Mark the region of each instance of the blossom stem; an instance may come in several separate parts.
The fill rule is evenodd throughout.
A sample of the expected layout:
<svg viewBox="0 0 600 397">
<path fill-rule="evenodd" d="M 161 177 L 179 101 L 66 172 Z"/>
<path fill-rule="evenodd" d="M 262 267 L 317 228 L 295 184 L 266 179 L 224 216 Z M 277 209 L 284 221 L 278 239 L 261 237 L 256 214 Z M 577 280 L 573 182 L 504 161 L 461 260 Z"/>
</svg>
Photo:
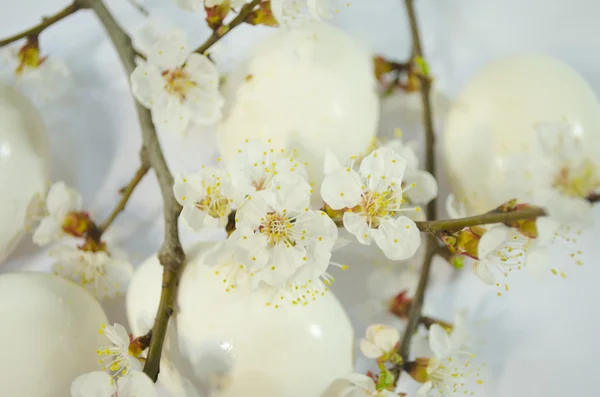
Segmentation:
<svg viewBox="0 0 600 397">
<path fill-rule="evenodd" d="M 75 1 L 60 11 L 55 14 L 48 17 L 43 17 L 42 22 L 35 26 L 29 29 L 4 39 L 0 40 L 0 48 L 18 40 L 25 38 L 39 35 L 43 30 L 67 17 L 82 8 L 77 1 Z"/>
<path fill-rule="evenodd" d="M 115 220 L 119 213 L 123 211 L 134 190 L 150 169 L 150 165 L 148 161 L 148 157 L 143 150 L 140 155 L 141 159 L 141 164 L 134 176 L 124 189 L 120 200 L 106 220 L 98 226 L 97 235 L 98 241 L 101 236 Z"/>
<path fill-rule="evenodd" d="M 199 47 L 194 51 L 198 53 L 203 54 L 211 47 L 232 30 L 239 25 L 243 23 L 254 10 L 254 9 L 262 0 L 253 0 L 253 1 L 243 6 L 240 10 L 238 14 L 229 24 L 221 26 L 221 27 L 213 32 L 213 34 Z"/>
<path fill-rule="evenodd" d="M 178 218 L 182 208 L 173 197 L 173 177 L 168 167 L 153 124 L 150 111 L 136 101 L 136 109 L 142 133 L 143 143 L 142 153 L 146 153 L 149 166 L 153 169 L 159 183 L 163 200 L 165 232 L 164 242 L 158 253 L 158 258 L 163 268 L 162 290 L 159 306 L 152 331 L 152 336 L 144 371 L 150 378 L 156 381 L 160 368 L 160 359 L 165 338 L 168 321 L 174 311 L 174 304 L 178 280 L 183 268 L 185 257 L 179 238 L 178 225 Z M 98 17 L 108 34 L 115 48 L 128 75 L 134 71 L 136 54 L 129 36 L 122 30 L 101 0 L 78 0 L 80 6 L 92 9 Z"/>
</svg>

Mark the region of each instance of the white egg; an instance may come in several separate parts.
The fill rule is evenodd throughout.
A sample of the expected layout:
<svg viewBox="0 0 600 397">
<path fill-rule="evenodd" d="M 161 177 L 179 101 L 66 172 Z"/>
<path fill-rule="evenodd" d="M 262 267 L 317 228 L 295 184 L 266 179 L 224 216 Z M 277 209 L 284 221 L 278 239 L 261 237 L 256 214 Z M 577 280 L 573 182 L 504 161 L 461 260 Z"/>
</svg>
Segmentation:
<svg viewBox="0 0 600 397">
<path fill-rule="evenodd" d="M 107 344 L 106 338 L 98 333 L 100 325 L 107 322 L 106 316 L 97 301 L 81 287 L 53 274 L 29 273 L 10 273 L 0 275 L 0 318 L 3 319 L 0 326 L 0 349 L 2 356 L 0 363 L 0 396 L 37 397 L 62 397 L 69 396 L 71 383 L 76 377 L 84 373 L 99 370 L 96 351 L 99 347 Z"/>
<path fill-rule="evenodd" d="M 377 94 L 371 54 L 343 31 L 326 24 L 316 23 L 302 28 L 292 29 L 280 29 L 257 46 L 250 59 L 228 77 L 224 90 L 226 101 L 225 117 L 218 127 L 217 140 L 224 161 L 229 162 L 237 154 L 239 146 L 247 139 L 272 140 L 274 147 L 297 148 L 303 161 L 307 161 L 311 182 L 315 182 L 318 189 L 323 175 L 322 168 L 325 150 L 330 149 L 342 160 L 350 160 L 350 156 L 363 154 L 377 132 L 379 99 Z"/>
<path fill-rule="evenodd" d="M 270 293 L 267 289 L 250 290 L 242 287 L 237 287 L 226 292 L 221 275 L 215 275 L 215 269 L 202 264 L 202 253 L 213 247 L 213 243 L 202 243 L 187 251 L 188 261 L 180 282 L 177 314 L 173 325 L 162 365 L 166 372 L 161 372 L 160 381 L 176 395 L 182 395 L 182 375 L 199 390 L 206 391 L 203 387 L 215 381 L 215 372 L 232 367 L 230 375 L 220 381 L 223 387 L 214 397 L 265 396 L 292 397 L 319 396 L 335 378 L 343 376 L 352 370 L 353 358 L 353 331 L 348 318 L 334 295 L 330 293 L 305 306 L 268 307 L 265 303 Z M 156 258 L 152 257 L 145 262 L 134 276 L 127 296 L 127 312 L 134 334 L 146 333 L 153 322 L 149 314 L 155 312 L 160 292 L 161 268 Z M 201 371 L 191 375 L 190 368 L 197 368 Z"/>
<path fill-rule="evenodd" d="M 487 211 L 524 192 L 514 191 L 510 180 L 515 176 L 507 171 L 507 159 L 512 155 L 530 152 L 536 139 L 534 125 L 541 122 L 560 121 L 566 117 L 582 126 L 584 130 L 583 142 L 597 158 L 600 141 L 600 105 L 591 88 L 570 66 L 556 59 L 543 55 L 520 55 L 496 61 L 483 68 L 469 83 L 454 103 L 446 123 L 443 139 L 443 150 L 445 169 L 454 195 L 468 204 L 470 211 L 480 213 Z"/>
<path fill-rule="evenodd" d="M 15 247 L 25 230 L 25 217 L 28 205 L 37 194 L 41 195 L 46 191 L 50 168 L 49 153 L 49 146 L 41 116 L 30 101 L 11 86 L 0 84 L 0 184 L 2 191 L 0 198 L 0 261 L 1 263 Z"/>
</svg>

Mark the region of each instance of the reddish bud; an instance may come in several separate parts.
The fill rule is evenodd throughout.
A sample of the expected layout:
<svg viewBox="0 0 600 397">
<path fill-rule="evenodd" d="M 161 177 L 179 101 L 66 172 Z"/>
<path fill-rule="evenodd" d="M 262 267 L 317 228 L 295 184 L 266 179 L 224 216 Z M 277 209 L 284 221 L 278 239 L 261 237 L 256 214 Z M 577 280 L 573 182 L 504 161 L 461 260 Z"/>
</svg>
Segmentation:
<svg viewBox="0 0 600 397">
<path fill-rule="evenodd" d="M 231 9 L 230 2 L 225 0 L 222 4 L 212 7 L 205 7 L 206 13 L 206 21 L 208 25 L 212 30 L 216 30 L 222 26 L 224 20 L 229 13 Z"/>
<path fill-rule="evenodd" d="M 75 237 L 82 237 L 95 225 L 87 212 L 69 212 L 63 221 L 62 230 L 66 233 Z"/>
<path fill-rule="evenodd" d="M 246 22 L 252 25 L 262 25 L 275 27 L 279 26 L 279 25 L 272 12 L 271 5 L 271 1 L 263 1 L 259 4 L 259 8 L 254 11 L 247 16 Z"/>
<path fill-rule="evenodd" d="M 401 318 L 406 318 L 410 309 L 412 303 L 412 299 L 408 297 L 408 291 L 405 290 L 400 293 L 390 301 L 389 306 L 389 312 Z"/>
</svg>

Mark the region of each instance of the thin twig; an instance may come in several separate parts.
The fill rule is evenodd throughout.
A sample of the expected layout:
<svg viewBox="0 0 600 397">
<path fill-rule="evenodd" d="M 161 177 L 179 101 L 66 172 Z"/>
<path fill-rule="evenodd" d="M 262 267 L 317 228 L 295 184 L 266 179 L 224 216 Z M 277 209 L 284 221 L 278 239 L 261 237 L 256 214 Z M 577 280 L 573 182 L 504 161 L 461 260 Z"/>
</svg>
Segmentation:
<svg viewBox="0 0 600 397">
<path fill-rule="evenodd" d="M 532 207 L 510 212 L 490 212 L 485 214 L 457 219 L 446 220 L 428 221 L 416 222 L 419 229 L 423 232 L 435 233 L 441 231 L 453 231 L 462 229 L 466 227 L 489 224 L 500 223 L 509 223 L 521 220 L 525 220 L 534 219 L 546 215 L 546 211 L 542 208 L 538 207 Z"/>
<path fill-rule="evenodd" d="M 130 4 L 133 7 L 139 12 L 143 15 L 147 17 L 151 15 L 150 14 L 148 10 L 136 0 L 127 0 Z"/>
<path fill-rule="evenodd" d="M 399 354 L 402 358 L 404 363 L 408 362 L 410 350 L 410 345 L 412 337 L 416 331 L 422 319 L 421 314 L 431 266 L 432 260 L 435 255 L 435 250 L 430 247 L 437 246 L 436 239 L 432 236 L 428 236 L 428 248 L 424 263 L 422 268 L 418 286 L 414 297 L 412 301 L 408 315 L 408 321 L 398 351 Z M 394 375 L 394 385 L 398 382 L 402 368 L 402 363 L 391 368 Z"/>
<path fill-rule="evenodd" d="M 120 200 L 106 220 L 98 227 L 98 240 L 116 218 L 120 212 L 124 210 L 126 205 L 134 190 L 147 173 L 150 168 L 150 166 L 144 150 L 140 155 L 141 160 L 141 164 L 133 177 L 124 189 Z"/>
<path fill-rule="evenodd" d="M 158 254 L 158 258 L 164 269 L 160 302 L 152 331 L 152 339 L 149 349 L 144 371 L 152 379 L 156 381 L 160 368 L 160 359 L 165 338 L 168 321 L 174 311 L 174 304 L 178 279 L 182 270 L 185 257 L 179 238 L 178 227 L 178 217 L 181 211 L 181 207 L 175 199 L 172 192 L 173 182 L 173 177 L 165 160 L 151 117 L 151 112 L 136 101 L 136 108 L 142 132 L 143 142 L 143 149 L 147 155 L 149 165 L 154 171 L 159 183 L 164 204 L 165 238 Z M 101 0 L 78 0 L 82 6 L 89 7 L 94 11 L 106 30 L 114 46 L 128 75 L 132 73 L 136 66 L 135 61 L 136 54 L 130 38 L 119 26 Z"/>
<path fill-rule="evenodd" d="M 435 136 L 433 118 L 433 112 L 431 102 L 431 80 L 429 76 L 418 73 L 420 81 L 420 88 L 422 100 L 422 105 L 424 110 L 423 119 L 425 128 L 426 148 L 426 168 L 429 172 L 434 173 L 436 169 L 435 142 Z M 414 9 L 413 0 L 405 0 L 405 4 L 407 11 L 412 39 L 412 58 L 414 63 L 417 58 L 425 59 L 424 57 L 416 14 Z M 436 219 L 437 215 L 436 200 L 432 200 L 428 206 L 427 212 L 430 219 Z"/>
<path fill-rule="evenodd" d="M 438 244 L 436 238 L 429 234 L 427 237 L 426 255 L 424 263 L 422 267 L 418 286 L 409 311 L 407 323 L 398 351 L 403 363 L 408 362 L 411 340 L 421 321 L 421 315 L 424 298 L 430 272 L 432 260 L 438 248 Z M 435 137 L 433 125 L 433 115 L 430 100 L 430 94 L 431 82 L 428 76 L 424 76 L 421 80 L 421 94 L 424 111 L 424 121 L 426 136 L 426 170 L 435 176 L 436 172 L 435 161 Z M 405 0 L 412 38 L 412 59 L 414 64 L 417 57 L 423 58 L 423 53 L 418 26 L 412 0 Z M 437 210 L 436 209 L 436 201 L 432 200 L 428 205 L 427 218 L 430 222 L 435 222 Z M 401 365 L 396 365 L 391 369 L 394 376 L 394 385 L 397 385 L 402 369 Z"/>
<path fill-rule="evenodd" d="M 55 14 L 51 16 L 42 18 L 42 22 L 39 24 L 29 29 L 9 37 L 5 39 L 0 40 L 0 47 L 5 46 L 11 43 L 19 40 L 25 38 L 32 36 L 37 36 L 44 30 L 48 27 L 58 22 L 82 8 L 77 1 L 74 2 Z"/>
<path fill-rule="evenodd" d="M 232 30 L 236 27 L 244 22 L 252 12 L 257 5 L 262 1 L 260 0 L 253 0 L 252 2 L 245 5 L 241 8 L 239 14 L 228 24 L 222 26 L 213 32 L 213 34 L 199 47 L 194 51 L 198 53 L 203 54 L 211 47 Z"/>
</svg>

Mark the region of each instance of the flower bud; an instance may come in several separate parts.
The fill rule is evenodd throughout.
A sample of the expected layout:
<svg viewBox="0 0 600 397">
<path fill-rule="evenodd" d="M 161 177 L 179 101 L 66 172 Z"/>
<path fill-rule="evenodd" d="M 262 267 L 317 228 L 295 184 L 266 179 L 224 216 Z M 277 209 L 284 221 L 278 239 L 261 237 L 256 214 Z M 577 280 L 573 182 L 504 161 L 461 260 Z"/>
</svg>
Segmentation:
<svg viewBox="0 0 600 397">
<path fill-rule="evenodd" d="M 429 362 L 429 358 L 416 358 L 415 361 L 404 364 L 404 370 L 416 381 L 422 383 L 426 383 L 429 379 L 429 375 L 427 369 Z"/>
<path fill-rule="evenodd" d="M 82 237 L 95 225 L 87 212 L 69 212 L 66 216 L 63 222 L 62 229 L 65 233 L 75 237 Z"/>
<path fill-rule="evenodd" d="M 368 327 L 366 333 L 366 338 L 363 338 L 360 343 L 360 347 L 363 354 L 368 358 L 375 359 L 379 362 L 384 362 L 389 360 L 396 352 L 400 338 L 400 333 L 396 328 L 381 324 L 376 324 Z"/>
</svg>

